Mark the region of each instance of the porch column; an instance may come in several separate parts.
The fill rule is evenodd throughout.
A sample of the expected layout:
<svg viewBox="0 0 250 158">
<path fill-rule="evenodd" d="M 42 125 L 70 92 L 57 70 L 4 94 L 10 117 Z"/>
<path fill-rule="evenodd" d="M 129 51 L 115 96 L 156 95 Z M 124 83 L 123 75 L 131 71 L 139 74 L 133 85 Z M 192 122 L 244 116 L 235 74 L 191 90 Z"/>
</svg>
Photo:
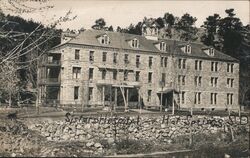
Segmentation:
<svg viewBox="0 0 250 158">
<path fill-rule="evenodd" d="M 172 107 L 173 107 L 172 111 L 172 115 L 174 115 L 175 111 L 174 100 L 174 91 L 173 89 L 172 96 Z"/>
<path fill-rule="evenodd" d="M 160 112 L 162 112 L 163 104 L 162 106 L 163 102 L 163 92 L 161 92 L 160 103 Z"/>
<path fill-rule="evenodd" d="M 102 96 L 103 108 L 105 105 L 105 86 L 103 86 L 102 89 Z"/>
<path fill-rule="evenodd" d="M 115 101 L 114 106 L 114 110 L 116 113 L 117 100 L 117 87 L 115 87 L 115 99 L 114 97 Z"/>
<path fill-rule="evenodd" d="M 141 101 L 140 92 L 140 88 L 138 88 L 138 103 L 140 111 L 140 115 L 141 113 L 142 108 L 141 105 Z"/>
<path fill-rule="evenodd" d="M 129 88 L 127 88 L 126 91 L 127 91 L 126 96 L 126 100 L 127 104 L 125 108 L 126 112 L 128 110 L 129 96 Z"/>
</svg>

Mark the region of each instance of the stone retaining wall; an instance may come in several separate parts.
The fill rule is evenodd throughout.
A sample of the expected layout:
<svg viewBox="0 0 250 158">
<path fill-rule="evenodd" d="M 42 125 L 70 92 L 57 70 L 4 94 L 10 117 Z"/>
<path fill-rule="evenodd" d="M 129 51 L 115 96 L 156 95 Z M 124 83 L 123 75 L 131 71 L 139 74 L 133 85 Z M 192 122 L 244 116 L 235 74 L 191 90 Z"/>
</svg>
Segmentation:
<svg viewBox="0 0 250 158">
<path fill-rule="evenodd" d="M 151 117 L 147 116 L 125 117 L 83 117 L 68 115 L 65 120 L 51 121 L 52 120 L 44 121 L 40 121 L 39 123 L 31 125 L 29 128 L 33 130 L 39 131 L 41 135 L 52 141 L 82 141 L 87 143 L 87 146 L 95 146 L 100 149 L 103 145 L 93 142 L 98 142 L 98 140 L 107 140 L 111 144 L 118 140 L 125 139 L 159 141 L 170 143 L 177 137 L 180 136 L 202 134 L 215 134 L 219 132 L 223 134 L 232 134 L 241 132 L 242 130 L 249 131 L 248 121 L 248 117 L 223 117 L 201 116 L 168 116 L 170 115 Z"/>
</svg>

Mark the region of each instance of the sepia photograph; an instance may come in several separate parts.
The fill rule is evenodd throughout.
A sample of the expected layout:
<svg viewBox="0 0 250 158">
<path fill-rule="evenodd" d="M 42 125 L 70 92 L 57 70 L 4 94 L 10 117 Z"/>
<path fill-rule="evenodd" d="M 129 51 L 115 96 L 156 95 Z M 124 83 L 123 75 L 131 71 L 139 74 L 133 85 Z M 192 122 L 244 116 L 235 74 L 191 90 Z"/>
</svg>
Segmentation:
<svg viewBox="0 0 250 158">
<path fill-rule="evenodd" d="M 250 158 L 250 0 L 133 0 L 0 0 L 0 157 L 150 157 L 179 158 Z"/>
</svg>

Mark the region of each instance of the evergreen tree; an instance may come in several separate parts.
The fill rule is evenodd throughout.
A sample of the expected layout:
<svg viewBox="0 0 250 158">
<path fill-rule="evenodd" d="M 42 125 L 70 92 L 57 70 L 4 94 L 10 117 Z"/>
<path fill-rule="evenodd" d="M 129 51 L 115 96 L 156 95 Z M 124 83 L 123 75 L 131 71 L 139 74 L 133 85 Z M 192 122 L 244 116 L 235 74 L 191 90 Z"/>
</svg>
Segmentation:
<svg viewBox="0 0 250 158">
<path fill-rule="evenodd" d="M 209 16 L 207 17 L 205 22 L 204 23 L 201 27 L 205 28 L 206 32 L 206 34 L 202 36 L 202 42 L 207 45 L 211 46 L 215 46 L 215 38 L 217 34 L 217 31 L 219 26 L 220 18 L 219 14 L 214 14 L 213 16 Z"/>
<path fill-rule="evenodd" d="M 224 18 L 220 20 L 218 34 L 221 38 L 221 40 L 223 44 L 223 48 L 222 50 L 226 53 L 235 57 L 239 56 L 236 54 L 237 50 L 241 44 L 243 39 L 241 33 L 241 32 L 243 28 L 242 24 L 239 18 L 235 17 L 234 9 L 228 9 L 224 11 L 227 13 L 227 17 Z"/>
</svg>

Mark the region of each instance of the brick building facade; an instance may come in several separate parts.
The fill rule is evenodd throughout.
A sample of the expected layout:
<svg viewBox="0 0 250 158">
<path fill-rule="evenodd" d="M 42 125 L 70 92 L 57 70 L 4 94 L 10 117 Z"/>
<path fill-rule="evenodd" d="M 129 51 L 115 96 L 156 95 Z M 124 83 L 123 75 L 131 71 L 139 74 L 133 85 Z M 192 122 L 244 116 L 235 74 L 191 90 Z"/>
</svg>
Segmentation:
<svg viewBox="0 0 250 158">
<path fill-rule="evenodd" d="M 51 50 L 48 54 L 43 57 L 38 74 L 39 75 L 40 103 L 45 105 L 50 102 L 56 101 L 62 105 L 89 106 L 127 106 L 131 108 L 147 107 L 170 108 L 174 107 L 177 108 L 208 108 L 223 109 L 227 108 L 234 109 L 238 109 L 239 69 L 239 61 L 212 48 L 198 43 L 193 43 L 164 39 L 160 39 L 156 36 L 158 31 L 155 27 L 153 31 L 145 26 L 143 29 L 143 36 L 98 30 L 88 30 L 82 31 L 77 35 L 62 41 L 62 43 Z"/>
</svg>

